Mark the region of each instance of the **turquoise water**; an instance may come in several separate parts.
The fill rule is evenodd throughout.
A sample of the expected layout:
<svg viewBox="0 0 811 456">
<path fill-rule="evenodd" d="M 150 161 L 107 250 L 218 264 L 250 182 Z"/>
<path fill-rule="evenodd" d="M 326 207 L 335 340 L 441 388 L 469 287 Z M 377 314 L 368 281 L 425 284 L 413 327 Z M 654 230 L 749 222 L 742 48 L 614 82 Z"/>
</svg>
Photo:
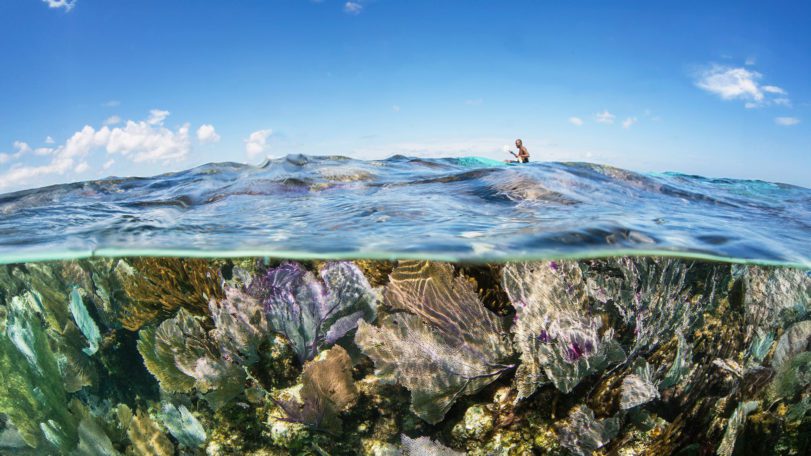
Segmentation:
<svg viewBox="0 0 811 456">
<path fill-rule="evenodd" d="M 491 261 L 551 258 L 584 258 L 633 254 L 674 256 L 805 267 L 811 267 L 811 189 L 769 182 L 706 178 L 675 173 L 643 174 L 591 163 L 536 163 L 512 165 L 481 157 L 421 159 L 398 156 L 379 161 L 363 161 L 340 157 L 295 156 L 269 161 L 258 167 L 232 163 L 209 164 L 185 171 L 146 178 L 115 178 L 47 187 L 0 195 L 0 263 L 105 256 L 157 255 L 218 257 L 259 256 L 293 258 L 415 258 L 454 261 Z"/>
</svg>

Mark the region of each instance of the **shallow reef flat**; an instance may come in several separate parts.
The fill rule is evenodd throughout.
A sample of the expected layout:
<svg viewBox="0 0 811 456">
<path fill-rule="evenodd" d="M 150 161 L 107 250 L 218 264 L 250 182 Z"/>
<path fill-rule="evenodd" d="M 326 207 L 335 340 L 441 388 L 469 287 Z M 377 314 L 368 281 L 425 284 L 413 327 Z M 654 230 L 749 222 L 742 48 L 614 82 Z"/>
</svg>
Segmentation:
<svg viewBox="0 0 811 456">
<path fill-rule="evenodd" d="M 655 257 L 635 257 L 487 264 L 459 264 L 424 261 L 285 261 L 259 258 L 207 259 L 134 257 L 0 265 L 0 453 L 88 455 L 351 455 L 514 455 L 811 454 L 811 277 L 806 270 Z"/>
</svg>

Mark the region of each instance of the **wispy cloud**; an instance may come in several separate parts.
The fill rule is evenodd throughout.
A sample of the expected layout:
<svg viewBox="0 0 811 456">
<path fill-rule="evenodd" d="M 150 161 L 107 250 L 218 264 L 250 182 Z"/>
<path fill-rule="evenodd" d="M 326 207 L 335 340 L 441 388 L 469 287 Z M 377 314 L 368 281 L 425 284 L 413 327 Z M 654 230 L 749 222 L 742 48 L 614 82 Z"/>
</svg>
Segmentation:
<svg viewBox="0 0 811 456">
<path fill-rule="evenodd" d="M 115 125 L 121 123 L 121 119 L 118 115 L 114 115 L 109 117 L 104 121 L 104 125 Z"/>
<path fill-rule="evenodd" d="M 18 186 L 23 184 L 31 186 L 33 180 L 55 175 L 63 175 L 70 172 L 78 173 L 86 170 L 88 166 L 86 158 L 95 150 L 104 150 L 109 155 L 117 154 L 126 158 L 132 162 L 169 162 L 183 160 L 191 150 L 191 142 L 189 136 L 190 125 L 186 123 L 174 130 L 164 126 L 163 122 L 168 115 L 167 111 L 153 110 L 147 120 L 134 121 L 129 119 L 124 126 L 112 128 L 106 125 L 98 128 L 87 125 L 69 137 L 64 143 L 57 146 L 32 149 L 28 144 L 21 141 L 15 141 L 16 152 L 12 158 L 17 159 L 28 153 L 52 157 L 48 163 L 40 165 L 32 165 L 21 163 L 14 163 L 7 171 L 0 173 L 0 188 Z"/>
<path fill-rule="evenodd" d="M 198 141 L 202 143 L 216 143 L 221 139 L 220 135 L 216 133 L 214 126 L 210 124 L 204 124 L 199 127 L 196 133 Z"/>
<path fill-rule="evenodd" d="M 393 105 L 392 107 L 392 111 L 396 113 L 400 112 L 401 111 L 401 107 L 398 105 Z"/>
<path fill-rule="evenodd" d="M 146 122 L 151 125 L 158 125 L 162 124 L 165 119 L 170 115 L 170 112 L 168 111 L 156 109 L 152 109 L 150 112 L 150 115 Z"/>
<path fill-rule="evenodd" d="M 71 11 L 74 7 L 77 1 L 78 0 L 41 0 L 45 3 L 51 8 L 63 8 L 67 12 Z"/>
<path fill-rule="evenodd" d="M 637 123 L 637 118 L 635 117 L 627 117 L 622 123 L 622 127 L 626 129 L 630 128 L 633 125 Z"/>
<path fill-rule="evenodd" d="M 47 144 L 54 144 L 55 142 L 55 141 L 51 136 L 47 136 L 44 141 Z"/>
<path fill-rule="evenodd" d="M 110 108 L 112 108 L 120 106 L 121 102 L 118 100 L 109 100 L 103 103 L 102 102 L 102 106 Z"/>
<path fill-rule="evenodd" d="M 715 64 L 708 67 L 696 73 L 696 86 L 725 100 L 740 100 L 745 101 L 744 106 L 750 109 L 774 104 L 788 106 L 790 102 L 784 89 L 774 85 L 761 85 L 762 74 L 756 71 L 751 71 L 742 67 L 738 68 Z"/>
<path fill-rule="evenodd" d="M 604 111 L 599 113 L 595 114 L 595 119 L 598 123 L 609 124 L 613 124 L 616 116 L 605 109 Z"/>
<path fill-rule="evenodd" d="M 796 125 L 800 123 L 800 119 L 799 119 L 795 117 L 776 117 L 774 120 L 777 125 L 784 126 L 792 126 Z"/>
<path fill-rule="evenodd" d="M 581 118 L 574 116 L 573 116 L 568 119 L 569 123 L 570 123 L 576 126 L 582 126 L 584 122 Z"/>
<path fill-rule="evenodd" d="M 249 158 L 253 158 L 262 153 L 266 150 L 268 137 L 272 135 L 272 129 L 263 129 L 251 133 L 248 138 L 244 140 L 246 153 Z"/>
<path fill-rule="evenodd" d="M 363 9 L 363 5 L 357 2 L 347 1 L 343 8 L 345 12 L 349 14 L 356 15 L 361 13 Z"/>
<path fill-rule="evenodd" d="M 469 99 L 465 101 L 465 104 L 471 106 L 477 106 L 482 104 L 483 103 L 483 99 L 482 98 L 479 98 L 475 99 Z"/>
<path fill-rule="evenodd" d="M 745 63 L 746 66 L 752 66 L 756 64 L 756 58 L 752 56 L 746 58 Z"/>
</svg>

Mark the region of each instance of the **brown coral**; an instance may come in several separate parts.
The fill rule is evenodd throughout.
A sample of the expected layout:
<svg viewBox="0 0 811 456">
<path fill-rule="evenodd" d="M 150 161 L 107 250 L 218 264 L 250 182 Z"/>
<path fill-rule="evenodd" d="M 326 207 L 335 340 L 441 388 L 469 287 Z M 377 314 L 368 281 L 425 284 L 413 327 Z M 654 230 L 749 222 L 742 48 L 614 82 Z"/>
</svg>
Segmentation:
<svg viewBox="0 0 811 456">
<path fill-rule="evenodd" d="M 169 439 L 160 429 L 154 421 L 144 412 L 139 410 L 136 415 L 131 421 L 127 433 L 132 443 L 127 453 L 133 455 L 142 456 L 151 455 L 160 456 L 165 455 L 169 456 L 174 454 L 174 446 Z"/>
<path fill-rule="evenodd" d="M 121 309 L 119 318 L 124 328 L 135 331 L 151 320 L 181 307 L 197 314 L 206 313 L 210 299 L 220 300 L 224 297 L 218 272 L 206 260 L 196 259 L 162 258 L 137 258 L 131 262 L 137 272 L 130 281 L 124 282 L 124 289 L 130 300 L 130 304 Z"/>
</svg>

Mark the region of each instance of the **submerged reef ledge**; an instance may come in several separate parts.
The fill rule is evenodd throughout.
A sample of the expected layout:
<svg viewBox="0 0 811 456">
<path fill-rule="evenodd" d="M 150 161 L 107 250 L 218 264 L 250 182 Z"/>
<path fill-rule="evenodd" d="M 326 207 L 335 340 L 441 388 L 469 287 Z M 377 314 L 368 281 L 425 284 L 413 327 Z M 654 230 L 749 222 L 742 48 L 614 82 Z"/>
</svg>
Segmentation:
<svg viewBox="0 0 811 456">
<path fill-rule="evenodd" d="M 646 256 L 483 263 L 453 263 L 414 259 L 397 261 L 308 259 L 135 257 L 78 259 L 0 265 L 0 454 L 133 455 L 419 455 L 764 454 L 798 455 L 811 453 L 811 277 L 805 269 Z"/>
</svg>

